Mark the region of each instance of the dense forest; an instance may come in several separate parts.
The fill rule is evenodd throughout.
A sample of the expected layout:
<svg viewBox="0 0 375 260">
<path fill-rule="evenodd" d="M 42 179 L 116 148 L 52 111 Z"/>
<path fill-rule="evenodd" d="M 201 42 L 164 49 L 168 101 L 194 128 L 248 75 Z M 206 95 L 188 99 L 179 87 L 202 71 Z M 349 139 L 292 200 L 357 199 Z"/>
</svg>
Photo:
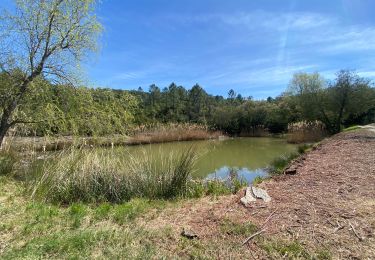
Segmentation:
<svg viewBox="0 0 375 260">
<path fill-rule="evenodd" d="M 220 130 L 231 135 L 249 134 L 259 128 L 266 129 L 272 133 L 279 133 L 287 131 L 288 124 L 293 122 L 318 120 L 322 122 L 330 133 L 335 133 L 345 126 L 373 122 L 375 117 L 375 90 L 369 81 L 350 71 L 339 71 L 334 81 L 328 82 L 318 74 L 299 73 L 294 75 L 284 93 L 275 98 L 270 97 L 265 100 L 254 100 L 250 97 L 245 98 L 231 89 L 227 97 L 210 95 L 198 84 L 189 89 L 173 83 L 162 89 L 155 85 L 151 85 L 147 92 L 141 89 L 135 90 L 121 90 L 80 87 L 76 88 L 71 86 L 52 84 L 48 81 L 40 78 L 35 81 L 15 113 L 15 122 L 19 123 L 18 133 L 25 135 L 72 135 L 99 136 L 117 134 L 128 134 L 137 126 L 151 126 L 158 123 L 192 123 L 203 124 L 214 130 Z M 3 87 L 8 76 L 2 73 L 0 81 L 1 85 L 2 107 L 7 103 L 6 94 L 13 94 Z"/>
</svg>

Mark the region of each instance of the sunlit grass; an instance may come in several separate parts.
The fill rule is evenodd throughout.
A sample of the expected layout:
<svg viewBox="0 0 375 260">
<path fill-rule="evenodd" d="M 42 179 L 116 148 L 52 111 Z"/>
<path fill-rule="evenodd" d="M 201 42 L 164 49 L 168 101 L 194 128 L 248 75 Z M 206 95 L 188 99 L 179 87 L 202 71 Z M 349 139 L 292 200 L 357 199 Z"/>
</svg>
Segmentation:
<svg viewBox="0 0 375 260">
<path fill-rule="evenodd" d="M 62 152 L 54 158 L 34 167 L 32 173 L 34 177 L 29 183 L 29 190 L 34 198 L 42 199 L 46 201 L 61 203 L 86 202 L 120 202 L 127 201 L 133 198 L 146 198 L 150 199 L 171 198 L 182 196 L 187 192 L 187 184 L 190 179 L 196 157 L 193 150 L 189 149 L 180 154 L 171 154 L 160 156 L 156 158 L 145 151 L 140 157 L 134 157 L 127 153 L 120 154 L 109 151 L 89 150 L 72 149 Z"/>
</svg>

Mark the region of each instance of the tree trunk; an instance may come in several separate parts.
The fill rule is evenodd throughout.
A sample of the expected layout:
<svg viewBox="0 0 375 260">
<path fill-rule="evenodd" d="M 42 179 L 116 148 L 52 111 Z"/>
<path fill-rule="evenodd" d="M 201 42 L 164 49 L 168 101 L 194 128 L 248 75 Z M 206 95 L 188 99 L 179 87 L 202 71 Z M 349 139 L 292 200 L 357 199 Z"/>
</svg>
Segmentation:
<svg viewBox="0 0 375 260">
<path fill-rule="evenodd" d="M 7 119 L 6 116 L 8 115 L 3 114 L 3 115 L 0 122 L 0 150 L 1 150 L 3 146 L 3 142 L 7 132 L 9 130 L 10 126 L 9 122 L 8 124 L 9 116 Z"/>
</svg>

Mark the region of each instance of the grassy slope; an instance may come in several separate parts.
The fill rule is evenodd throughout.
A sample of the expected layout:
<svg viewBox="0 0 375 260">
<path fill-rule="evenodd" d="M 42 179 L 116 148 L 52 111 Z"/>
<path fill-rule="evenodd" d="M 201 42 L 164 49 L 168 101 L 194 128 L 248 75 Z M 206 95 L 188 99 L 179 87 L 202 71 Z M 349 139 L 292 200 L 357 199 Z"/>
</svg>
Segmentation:
<svg viewBox="0 0 375 260">
<path fill-rule="evenodd" d="M 219 256 L 227 258 L 248 258 L 250 254 L 266 256 L 279 257 L 286 254 L 291 257 L 309 258 L 311 256 L 298 241 L 285 242 L 259 236 L 254 239 L 263 252 L 254 253 L 252 246 L 241 246 L 244 239 L 258 230 L 261 224 L 248 221 L 249 213 L 237 203 L 233 204 L 237 209 L 225 211 L 219 208 L 223 200 L 227 201 L 239 199 L 234 195 L 223 197 L 209 197 L 198 199 L 171 201 L 150 201 L 138 199 L 122 204 L 73 204 L 69 206 L 57 206 L 50 204 L 34 202 L 23 195 L 23 189 L 19 183 L 3 176 L 0 180 L 0 217 L 1 221 L 0 230 L 0 259 L 73 258 L 89 258 L 154 259 L 175 257 L 184 258 L 213 259 Z M 158 221 L 168 216 L 181 214 L 186 215 L 200 210 L 208 214 L 204 218 L 208 224 L 207 232 L 199 234 L 201 239 L 191 240 L 182 237 L 180 233 L 184 225 L 174 223 L 170 220 L 163 222 Z M 217 210 L 218 214 L 212 211 Z"/>
</svg>

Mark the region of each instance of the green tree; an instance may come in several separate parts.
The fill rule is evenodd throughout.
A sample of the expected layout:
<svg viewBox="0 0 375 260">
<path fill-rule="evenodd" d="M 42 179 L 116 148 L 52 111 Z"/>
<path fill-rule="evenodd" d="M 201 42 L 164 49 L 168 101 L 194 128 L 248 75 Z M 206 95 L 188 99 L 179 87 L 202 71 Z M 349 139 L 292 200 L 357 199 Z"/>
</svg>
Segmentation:
<svg viewBox="0 0 375 260">
<path fill-rule="evenodd" d="M 331 131 L 335 133 L 339 132 L 348 119 L 366 113 L 370 110 L 375 108 L 375 94 L 374 90 L 370 85 L 370 81 L 357 75 L 357 74 L 351 71 L 343 70 L 337 73 L 336 79 L 327 90 L 328 100 L 327 114 L 331 115 Z"/>
<path fill-rule="evenodd" d="M 338 72 L 335 80 L 327 85 L 322 77 L 316 73 L 312 74 L 302 73 L 295 74 L 289 86 L 288 93 L 291 94 L 292 105 L 294 101 L 297 105 L 301 115 L 300 120 L 319 120 L 324 123 L 328 131 L 332 134 L 336 133 L 340 131 L 345 122 L 359 122 L 358 118 L 368 115 L 374 109 L 375 105 L 374 91 L 369 80 L 360 77 L 352 71 L 343 70 Z"/>
<path fill-rule="evenodd" d="M 0 60 L 0 70 L 8 78 L 2 82 L 1 89 L 2 94 L 0 108 L 0 145 L 9 128 L 18 123 L 28 123 L 25 118 L 16 116 L 22 113 L 15 113 L 19 107 L 27 101 L 30 90 L 37 78 L 48 78 L 73 83 L 74 79 L 73 74 L 85 54 L 96 49 L 96 38 L 101 30 L 101 26 L 94 13 L 95 1 L 91 0 L 82 0 L 78 1 L 68 0 L 17 0 L 15 12 L 5 14 L 1 19 L 1 30 L 0 43 L 1 47 Z M 35 85 L 36 92 L 39 86 Z"/>
</svg>

